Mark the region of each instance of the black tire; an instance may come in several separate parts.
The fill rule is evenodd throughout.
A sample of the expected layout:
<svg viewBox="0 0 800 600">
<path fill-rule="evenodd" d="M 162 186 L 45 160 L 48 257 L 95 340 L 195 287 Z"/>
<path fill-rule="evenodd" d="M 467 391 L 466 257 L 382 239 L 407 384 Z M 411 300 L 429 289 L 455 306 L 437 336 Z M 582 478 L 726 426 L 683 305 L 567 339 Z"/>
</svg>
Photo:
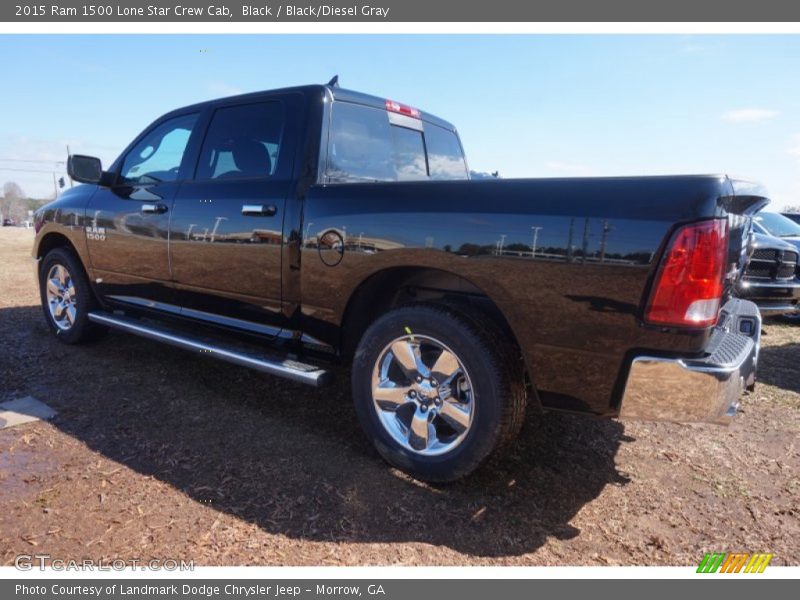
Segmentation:
<svg viewBox="0 0 800 600">
<path fill-rule="evenodd" d="M 795 312 L 791 313 L 788 313 L 780 315 L 781 320 L 789 324 L 796 325 L 800 324 L 800 312 Z"/>
<path fill-rule="evenodd" d="M 50 251 L 41 262 L 39 269 L 39 279 L 40 295 L 43 311 L 48 325 L 59 341 L 68 344 L 76 344 L 97 339 L 106 329 L 93 323 L 88 318 L 88 313 L 96 308 L 97 304 L 81 262 L 71 249 L 59 247 Z M 70 296 L 74 310 L 74 318 L 66 328 L 64 321 L 60 326 L 50 309 L 47 290 L 47 280 L 53 269 L 60 266 L 65 269 L 69 276 L 71 283 L 71 287 L 74 291 Z"/>
<path fill-rule="evenodd" d="M 479 325 L 471 318 L 447 306 L 423 304 L 414 304 L 395 309 L 378 318 L 365 332 L 354 355 L 352 374 L 352 387 L 356 411 L 362 427 L 377 450 L 386 461 L 418 479 L 431 482 L 451 482 L 467 476 L 515 440 L 523 423 L 527 398 L 521 361 L 488 318 Z M 373 373 L 379 360 L 384 365 L 387 346 L 410 331 L 421 338 L 425 336 L 441 342 L 453 353 L 469 375 L 473 416 L 469 426 L 456 446 L 442 454 L 427 455 L 406 446 L 385 427 L 373 400 Z M 393 414 L 401 414 L 398 408 Z"/>
</svg>

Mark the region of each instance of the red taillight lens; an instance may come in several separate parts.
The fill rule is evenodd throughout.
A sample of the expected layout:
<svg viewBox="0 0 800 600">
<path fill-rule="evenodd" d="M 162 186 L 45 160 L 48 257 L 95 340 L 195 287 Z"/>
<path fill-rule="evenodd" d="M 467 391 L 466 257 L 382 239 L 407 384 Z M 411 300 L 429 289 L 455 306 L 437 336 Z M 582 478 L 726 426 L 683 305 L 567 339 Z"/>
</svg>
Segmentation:
<svg viewBox="0 0 800 600">
<path fill-rule="evenodd" d="M 645 317 L 647 321 L 655 324 L 702 327 L 712 325 L 716 322 L 724 288 L 723 281 L 727 254 L 728 236 L 727 220 L 716 219 L 684 226 L 676 232 L 666 253 Z"/>
</svg>

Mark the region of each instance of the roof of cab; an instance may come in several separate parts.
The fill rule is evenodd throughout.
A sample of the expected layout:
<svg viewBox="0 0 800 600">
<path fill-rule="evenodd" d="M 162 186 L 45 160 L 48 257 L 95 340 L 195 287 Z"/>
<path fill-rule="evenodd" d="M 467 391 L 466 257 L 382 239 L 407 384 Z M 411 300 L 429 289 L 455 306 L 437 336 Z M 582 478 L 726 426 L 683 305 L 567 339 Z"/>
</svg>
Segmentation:
<svg viewBox="0 0 800 600">
<path fill-rule="evenodd" d="M 327 88 L 335 101 L 342 101 L 364 105 L 383 110 L 386 110 L 386 98 L 383 98 L 343 88 L 330 86 L 323 86 Z M 420 110 L 421 119 L 444 128 L 455 131 L 454 125 L 447 121 L 429 113 Z"/>
<path fill-rule="evenodd" d="M 174 114 L 183 113 L 191 111 L 197 111 L 219 104 L 252 100 L 254 101 L 273 94 L 300 93 L 305 95 L 322 94 L 327 86 L 321 85 L 306 85 L 266 90 L 262 90 L 212 99 L 181 107 L 164 114 L 161 118 L 168 117 Z"/>
<path fill-rule="evenodd" d="M 334 100 L 359 104 L 385 110 L 386 106 L 386 99 L 343 88 L 327 85 L 314 84 L 310 85 L 299 86 L 253 92 L 209 100 L 179 108 L 162 115 L 161 119 L 185 112 L 202 109 L 210 106 L 237 101 L 257 100 L 262 97 L 278 93 L 301 93 L 308 96 L 327 94 Z M 445 120 L 423 111 L 419 111 L 422 120 L 450 130 L 455 131 L 455 126 Z"/>
</svg>

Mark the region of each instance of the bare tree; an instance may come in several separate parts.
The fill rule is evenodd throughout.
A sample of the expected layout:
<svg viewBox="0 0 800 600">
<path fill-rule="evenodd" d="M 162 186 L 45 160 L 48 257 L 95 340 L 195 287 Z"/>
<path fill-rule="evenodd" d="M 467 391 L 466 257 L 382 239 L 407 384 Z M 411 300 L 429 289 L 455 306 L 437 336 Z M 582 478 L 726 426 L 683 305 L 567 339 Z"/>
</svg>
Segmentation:
<svg viewBox="0 0 800 600">
<path fill-rule="evenodd" d="M 15 182 L 6 182 L 3 186 L 3 196 L 0 200 L 0 219 L 11 218 L 18 222 L 25 219 L 27 215 L 28 205 L 26 201 L 25 194 L 21 187 Z"/>
<path fill-rule="evenodd" d="M 4 197 L 7 199 L 16 200 L 23 199 L 25 195 L 22 189 L 16 182 L 10 181 L 11 182 L 6 182 L 3 186 Z"/>
<path fill-rule="evenodd" d="M 797 205 L 793 206 L 789 206 L 782 212 L 793 213 L 800 213 L 800 205 Z"/>
</svg>

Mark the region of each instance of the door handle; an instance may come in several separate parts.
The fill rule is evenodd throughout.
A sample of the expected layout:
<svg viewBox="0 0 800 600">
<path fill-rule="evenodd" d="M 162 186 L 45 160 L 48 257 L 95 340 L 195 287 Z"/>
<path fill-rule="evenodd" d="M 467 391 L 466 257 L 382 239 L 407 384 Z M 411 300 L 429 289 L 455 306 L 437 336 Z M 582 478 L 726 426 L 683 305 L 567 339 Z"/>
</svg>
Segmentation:
<svg viewBox="0 0 800 600">
<path fill-rule="evenodd" d="M 165 204 L 161 203 L 144 203 L 141 207 L 141 212 L 148 214 L 162 214 L 167 212 L 168 208 Z"/>
<path fill-rule="evenodd" d="M 274 216 L 277 212 L 277 207 L 274 205 L 250 204 L 246 204 L 242 206 L 241 213 L 245 216 Z"/>
</svg>

